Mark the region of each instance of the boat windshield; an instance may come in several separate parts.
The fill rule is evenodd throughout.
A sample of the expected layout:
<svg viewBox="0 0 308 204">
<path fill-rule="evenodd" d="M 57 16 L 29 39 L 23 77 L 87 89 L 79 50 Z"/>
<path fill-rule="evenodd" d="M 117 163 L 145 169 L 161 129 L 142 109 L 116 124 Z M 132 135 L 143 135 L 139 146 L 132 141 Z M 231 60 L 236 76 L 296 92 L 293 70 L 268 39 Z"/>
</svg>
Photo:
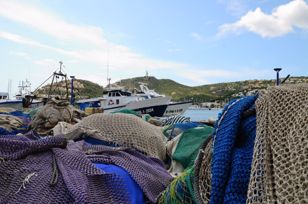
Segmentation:
<svg viewBox="0 0 308 204">
<path fill-rule="evenodd" d="M 111 97 L 127 96 L 131 96 L 131 93 L 129 92 L 117 90 L 118 91 L 112 91 L 108 92 L 108 96 Z"/>
</svg>

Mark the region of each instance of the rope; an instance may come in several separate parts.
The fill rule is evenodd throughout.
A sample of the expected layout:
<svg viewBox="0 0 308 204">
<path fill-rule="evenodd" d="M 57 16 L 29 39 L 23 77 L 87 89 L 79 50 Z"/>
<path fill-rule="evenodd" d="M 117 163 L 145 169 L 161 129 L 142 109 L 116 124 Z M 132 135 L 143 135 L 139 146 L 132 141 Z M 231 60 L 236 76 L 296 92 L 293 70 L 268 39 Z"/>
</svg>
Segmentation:
<svg viewBox="0 0 308 204">
<path fill-rule="evenodd" d="M 52 166 L 52 176 L 50 182 L 50 186 L 55 186 L 57 184 L 58 178 L 58 173 L 59 175 L 58 170 L 58 168 L 55 155 L 53 155 Z"/>
</svg>

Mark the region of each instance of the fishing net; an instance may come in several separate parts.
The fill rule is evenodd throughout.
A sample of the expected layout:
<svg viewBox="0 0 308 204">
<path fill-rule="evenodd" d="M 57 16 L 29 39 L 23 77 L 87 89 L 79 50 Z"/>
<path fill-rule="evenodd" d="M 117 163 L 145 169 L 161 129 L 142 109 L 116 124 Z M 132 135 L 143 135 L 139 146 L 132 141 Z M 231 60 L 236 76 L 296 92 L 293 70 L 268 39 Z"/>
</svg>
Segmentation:
<svg viewBox="0 0 308 204">
<path fill-rule="evenodd" d="M 97 113 L 89 116 L 85 118 L 81 121 L 73 126 L 69 125 L 61 124 L 54 128 L 54 135 L 59 134 L 64 134 L 67 139 L 75 139 L 79 138 L 84 135 L 89 136 L 102 141 L 111 142 L 123 147 L 127 147 L 134 148 L 141 152 L 145 153 L 146 155 L 158 158 L 164 160 L 166 155 L 165 145 L 166 141 L 165 137 L 162 132 L 162 129 L 151 124 L 145 121 L 140 118 L 133 115 L 120 113 L 114 114 Z"/>
<path fill-rule="evenodd" d="M 205 140 L 199 152 L 199 154 L 195 164 L 195 178 L 194 182 L 195 196 L 198 203 L 205 203 L 203 204 L 209 203 L 210 199 L 211 181 L 211 168 L 212 148 L 212 137 L 209 137 L 209 138 Z"/>
<path fill-rule="evenodd" d="M 0 135 L 12 134 L 14 135 L 20 133 L 24 133 L 28 130 L 29 126 L 28 126 L 30 122 L 30 118 L 29 114 L 24 113 L 20 111 L 5 112 L 2 110 L 3 111 L 2 113 L 0 109 Z"/>
<path fill-rule="evenodd" d="M 246 112 L 252 110 L 257 96 L 248 96 L 232 101 L 227 105 L 226 105 L 215 126 L 215 131 L 213 135 L 213 153 L 211 165 L 211 182 L 210 203 L 246 203 L 250 172 L 251 170 L 251 165 L 253 154 L 253 150 L 255 137 L 256 119 L 255 115 L 246 114 Z"/>
<path fill-rule="evenodd" d="M 58 122 L 63 121 L 69 123 L 73 123 L 73 124 L 77 122 L 81 119 L 84 114 L 82 111 L 78 110 L 73 107 L 69 105 L 67 101 L 62 101 L 54 99 L 53 99 L 47 103 L 43 108 L 39 109 L 35 116 L 34 116 L 32 121 L 31 124 L 32 129 L 41 135 L 46 135 L 51 134 L 51 129 L 55 127 L 58 123 Z"/>
<path fill-rule="evenodd" d="M 163 162 L 159 159 L 146 156 L 132 149 L 125 148 L 121 147 L 110 147 L 102 145 L 84 145 L 83 150 L 88 156 L 87 158 L 96 163 L 101 162 L 107 164 L 114 164 L 125 169 L 134 180 L 141 188 L 143 192 L 146 197 L 150 202 L 155 203 L 157 199 L 161 192 L 165 190 L 172 180 L 171 176 L 164 167 Z"/>
<path fill-rule="evenodd" d="M 130 203 L 128 198 L 127 191 L 128 186 L 115 174 L 103 172 L 95 167 L 88 158 L 87 159 L 85 154 L 79 151 L 69 151 L 65 149 L 66 143 L 66 139 L 59 137 L 48 137 L 34 141 L 22 136 L 11 136 L 0 136 L 0 193 L 0 203 L 95 203 Z"/>
<path fill-rule="evenodd" d="M 172 139 L 183 132 L 192 128 L 199 127 L 199 126 L 203 126 L 203 124 L 198 122 L 187 122 L 185 123 L 177 123 L 172 125 L 166 126 L 164 128 L 163 134 L 167 137 L 169 141 L 170 140 Z"/>
<path fill-rule="evenodd" d="M 190 122 L 190 117 L 186 117 L 181 115 L 173 115 L 175 116 L 171 116 L 166 118 L 162 120 L 162 124 L 163 126 L 170 125 L 178 123 L 183 123 Z"/>
<path fill-rule="evenodd" d="M 172 159 L 180 163 L 184 168 L 185 169 L 189 167 L 193 166 L 194 163 L 200 148 L 204 140 L 205 140 L 212 134 L 213 130 L 213 128 L 208 126 L 204 126 L 200 127 L 192 128 L 183 132 L 180 138 L 172 155 Z"/>
<path fill-rule="evenodd" d="M 196 203 L 195 196 L 194 187 L 193 189 L 194 177 L 194 168 L 192 167 L 184 172 L 179 176 L 174 179 L 171 183 L 161 195 L 158 200 L 157 204 L 168 204 L 175 203 L 188 204 L 192 204 Z"/>
<path fill-rule="evenodd" d="M 290 85 L 286 86 L 272 87 L 261 93 L 256 103 L 257 115 L 257 134 L 254 148 L 254 152 L 248 192 L 248 203 L 308 203 L 308 142 L 307 138 L 308 132 L 308 84 L 303 85 Z"/>
</svg>

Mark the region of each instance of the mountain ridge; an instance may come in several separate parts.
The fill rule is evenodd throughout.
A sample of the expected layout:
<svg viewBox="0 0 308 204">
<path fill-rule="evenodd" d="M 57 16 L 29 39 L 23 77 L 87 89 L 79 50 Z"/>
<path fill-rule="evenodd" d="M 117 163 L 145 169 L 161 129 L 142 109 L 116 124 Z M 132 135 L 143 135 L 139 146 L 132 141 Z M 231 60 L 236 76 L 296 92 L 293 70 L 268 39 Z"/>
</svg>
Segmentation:
<svg viewBox="0 0 308 204">
<path fill-rule="evenodd" d="M 158 79 L 152 76 L 148 77 L 137 77 L 126 79 L 113 83 L 112 85 L 118 85 L 126 87 L 129 90 L 139 89 L 139 82 L 146 83 L 150 89 L 154 89 L 158 93 L 168 96 L 171 96 L 173 101 L 191 100 L 195 103 L 212 102 L 227 102 L 232 99 L 251 94 L 259 90 L 265 89 L 269 86 L 275 86 L 275 80 L 249 80 L 233 82 L 228 82 L 204 85 L 196 86 L 190 86 L 184 85 L 170 79 Z M 89 98 L 102 96 L 104 88 L 98 84 L 87 80 L 79 79 L 74 80 L 74 86 L 77 91 L 76 98 Z M 291 77 L 284 83 L 288 84 L 308 83 L 308 77 Z M 39 93 L 48 93 L 49 84 L 39 89 Z M 66 84 L 63 82 L 60 86 L 64 89 Z"/>
</svg>

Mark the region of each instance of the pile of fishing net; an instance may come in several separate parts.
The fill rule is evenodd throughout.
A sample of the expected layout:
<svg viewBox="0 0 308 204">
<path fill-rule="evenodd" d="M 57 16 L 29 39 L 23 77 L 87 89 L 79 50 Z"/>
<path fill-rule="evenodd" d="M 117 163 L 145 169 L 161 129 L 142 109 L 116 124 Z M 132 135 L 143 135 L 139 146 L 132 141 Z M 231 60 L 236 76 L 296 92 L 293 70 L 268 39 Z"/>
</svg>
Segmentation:
<svg viewBox="0 0 308 204">
<path fill-rule="evenodd" d="M 193 165 L 193 170 L 188 171 L 189 174 L 184 173 L 183 177 L 194 178 L 192 179 L 182 179 L 178 180 L 177 178 L 172 182 L 177 182 L 175 192 L 169 188 L 162 195 L 160 199 L 164 203 L 171 203 L 165 201 L 173 200 L 179 203 L 210 203 L 221 203 L 225 200 L 230 200 L 234 195 L 236 198 L 235 202 L 240 200 L 245 190 L 245 181 L 246 183 L 246 193 L 249 180 L 249 176 L 250 170 L 244 168 L 250 165 L 249 160 L 249 151 L 252 153 L 251 139 L 255 133 L 251 127 L 255 126 L 255 117 L 251 116 L 243 119 L 241 114 L 250 109 L 253 105 L 256 97 L 247 97 L 237 101 L 234 101 L 226 106 L 216 122 L 213 139 L 209 136 L 204 140 L 203 144 L 199 150 L 199 154 Z M 242 159 L 245 159 L 240 166 L 238 161 Z M 194 188 L 186 188 L 191 185 Z M 185 202 L 180 201 L 184 197 Z M 242 148 L 248 144 L 247 148 Z M 177 191 L 178 188 L 182 190 Z M 238 167 L 239 171 L 236 170 Z"/>
<path fill-rule="evenodd" d="M 186 123 L 185 126 L 187 129 L 174 138 L 168 142 L 166 147 L 167 149 L 167 153 L 171 159 L 171 165 L 168 171 L 173 175 L 178 175 L 186 169 L 192 167 L 197 156 L 200 148 L 203 142 L 209 137 L 210 137 L 213 131 L 213 128 L 209 126 L 201 124 L 199 124 L 196 127 L 195 124 L 189 125 L 189 123 Z M 184 124 L 179 124 L 182 125 Z"/>
<path fill-rule="evenodd" d="M 87 117 L 75 125 L 61 122 L 53 129 L 55 135 L 64 134 L 64 136 L 47 137 L 39 140 L 28 140 L 29 135 L 21 136 L 0 136 L 0 203 L 20 203 L 26 198 L 31 202 L 54 202 L 59 201 L 69 203 L 142 203 L 146 202 L 173 203 L 308 203 L 308 138 L 308 85 L 290 85 L 286 86 L 271 87 L 255 96 L 249 96 L 234 100 L 225 106 L 213 128 L 203 125 L 186 123 L 179 125 L 175 122 L 168 133 L 169 142 L 167 148 L 172 160 L 181 165 L 181 174 L 171 182 L 172 178 L 161 161 L 165 159 L 167 139 L 163 134 L 162 129 L 151 124 L 133 114 L 95 114 Z M 70 141 L 67 147 L 67 140 L 82 140 L 78 142 Z M 143 197 L 138 197 L 141 192 Z"/>
<path fill-rule="evenodd" d="M 110 147 L 102 145 L 90 145 L 84 141 L 76 142 L 71 142 L 67 146 L 67 140 L 61 136 L 45 137 L 37 140 L 29 139 L 28 135 L 18 136 L 9 135 L 7 136 L 0 136 L 0 192 L 0 203 L 22 203 L 26 200 L 29 203 L 155 203 L 159 195 L 168 185 L 171 182 L 172 178 L 164 168 L 162 161 L 156 158 L 148 157 L 132 149 Z"/>
<path fill-rule="evenodd" d="M 74 124 L 82 119 L 83 116 L 85 116 L 83 112 L 77 109 L 72 106 L 70 106 L 68 102 L 54 99 L 51 99 L 45 106 L 39 109 L 33 117 L 31 124 L 31 126 L 32 130 L 36 132 L 40 135 L 47 135 L 52 133 L 52 128 L 54 128 L 58 123 L 59 122 L 63 121 L 72 124 Z"/>
<path fill-rule="evenodd" d="M 252 167 L 248 192 L 247 203 L 308 203 L 308 117 L 308 84 L 303 85 L 283 86 L 269 88 L 268 90 L 260 94 L 259 98 L 256 104 L 257 116 L 257 133 L 253 157 Z"/>
<path fill-rule="evenodd" d="M 113 114 L 97 113 L 84 118 L 78 123 L 74 125 L 70 125 L 66 123 L 60 123 L 53 129 L 54 135 L 63 134 L 68 139 L 76 139 L 84 137 L 89 137 L 111 144 L 109 145 L 133 148 L 149 156 L 159 158 L 164 161 L 166 154 L 165 145 L 166 139 L 162 132 L 162 129 L 153 125 L 134 115 L 121 113 Z"/>
<path fill-rule="evenodd" d="M 164 131 L 163 131 L 166 137 L 170 140 L 187 130 L 198 127 L 202 126 L 204 124 L 197 122 L 186 122 L 184 123 L 177 123 L 170 125 L 164 127 Z"/>
<path fill-rule="evenodd" d="M 200 197 L 205 192 L 207 192 L 206 198 L 209 193 L 210 187 L 210 165 L 207 165 L 211 162 L 212 137 L 208 136 L 204 141 L 200 148 L 201 150 L 196 160 L 195 164 L 189 167 L 177 177 L 173 180 L 166 190 L 162 193 L 158 201 L 159 204 L 180 203 L 188 204 L 199 203 L 204 203 Z M 207 189 L 199 189 L 198 180 L 199 182 L 201 178 L 203 181 L 203 187 L 206 181 Z M 199 175 L 198 172 L 206 172 L 206 174 Z M 206 175 L 208 177 L 203 177 Z M 203 171 L 199 170 L 202 169 Z"/>
<path fill-rule="evenodd" d="M 1 108 L 0 111 L 0 135 L 12 134 L 14 135 L 20 133 L 24 133 L 28 131 L 30 121 L 30 117 L 29 114 L 10 108 Z"/>
<path fill-rule="evenodd" d="M 181 176 L 176 178 L 168 188 L 162 194 L 159 200 L 162 203 L 284 203 L 308 203 L 308 154 L 307 150 L 308 144 L 307 136 L 308 132 L 308 85 L 289 85 L 287 86 L 271 87 L 255 96 L 250 96 L 235 100 L 226 105 L 215 124 L 215 129 L 212 140 L 206 141 L 201 148 L 192 170 L 185 171 Z"/>
</svg>

